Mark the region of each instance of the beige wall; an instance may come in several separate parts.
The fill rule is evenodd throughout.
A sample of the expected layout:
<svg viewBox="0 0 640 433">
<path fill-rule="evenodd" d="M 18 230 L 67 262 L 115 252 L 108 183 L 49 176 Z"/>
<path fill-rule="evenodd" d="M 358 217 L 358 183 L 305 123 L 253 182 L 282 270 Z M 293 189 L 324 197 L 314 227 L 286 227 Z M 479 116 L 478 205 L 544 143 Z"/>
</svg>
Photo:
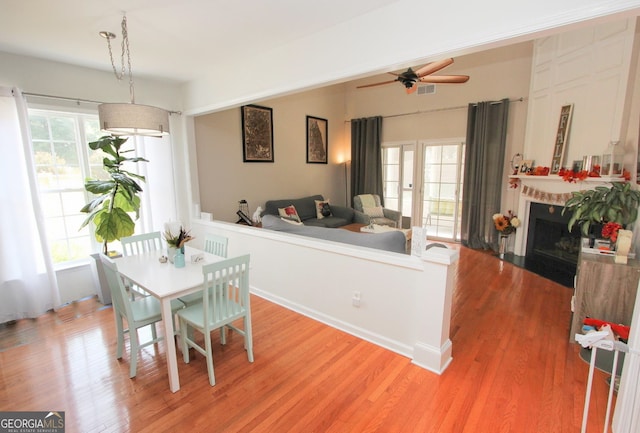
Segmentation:
<svg viewBox="0 0 640 433">
<path fill-rule="evenodd" d="M 368 89 L 356 89 L 357 85 L 389 79 L 385 75 L 261 102 L 257 104 L 273 108 L 275 163 L 242 163 L 241 113 L 239 108 L 197 117 L 195 121 L 195 130 L 201 210 L 213 213 L 215 220 L 236 221 L 237 200 L 248 199 L 251 211 L 269 199 L 297 197 L 319 193 L 339 204 L 345 204 L 345 179 L 344 166 L 338 163 L 350 157 L 350 127 L 347 119 L 379 115 L 385 116 L 453 107 L 460 108 L 406 116 L 385 118 L 383 122 L 383 141 L 390 141 L 464 137 L 466 133 L 467 104 L 474 102 L 506 98 L 515 99 L 527 96 L 531 66 L 532 43 L 522 43 L 457 58 L 454 64 L 441 72 L 469 74 L 471 78 L 468 83 L 459 85 L 439 85 L 435 95 L 407 95 L 399 83 Z M 305 145 L 305 118 L 307 114 L 329 119 L 329 165 L 306 164 Z M 513 153 L 522 151 L 526 116 L 526 101 L 511 103 L 505 168 Z M 511 193 L 507 187 L 507 171 L 505 171 L 505 205 L 510 205 Z"/>
<path fill-rule="evenodd" d="M 345 180 L 344 167 L 341 163 L 349 150 L 344 133 L 344 93 L 339 85 L 256 103 L 273 109 L 274 139 L 274 163 L 243 163 L 241 122 L 240 107 L 194 118 L 200 203 L 202 211 L 213 213 L 213 218 L 224 221 L 237 221 L 238 200 L 244 199 L 248 201 L 251 214 L 259 204 L 264 207 L 264 202 L 269 199 L 294 198 L 315 194 L 321 194 L 335 204 L 345 205 Z M 307 115 L 328 119 L 328 164 L 306 164 L 306 119 Z"/>
</svg>

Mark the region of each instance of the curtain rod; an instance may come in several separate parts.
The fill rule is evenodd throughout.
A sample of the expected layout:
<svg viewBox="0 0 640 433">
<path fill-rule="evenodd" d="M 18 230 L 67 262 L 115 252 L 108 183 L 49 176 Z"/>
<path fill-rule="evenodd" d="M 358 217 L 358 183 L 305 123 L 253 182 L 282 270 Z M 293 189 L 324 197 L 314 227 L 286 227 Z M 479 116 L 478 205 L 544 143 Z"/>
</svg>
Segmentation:
<svg viewBox="0 0 640 433">
<path fill-rule="evenodd" d="M 85 99 L 57 96 L 43 94 L 26 92 L 22 92 L 23 95 L 28 96 L 38 97 L 50 99 L 62 100 L 75 102 L 78 104 L 82 102 L 87 103 L 97 104 L 101 104 L 104 102 L 98 101 Z"/>
<path fill-rule="evenodd" d="M 79 105 L 81 103 L 99 104 L 103 104 L 105 102 L 86 99 L 79 98 L 75 98 L 59 96 L 43 94 L 26 92 L 21 92 L 25 96 L 30 96 L 43 98 L 50 99 L 61 100 L 75 102 Z M 181 115 L 183 112 L 167 110 L 169 114 L 177 114 Z"/>
<path fill-rule="evenodd" d="M 468 104 L 463 106 L 456 106 L 424 110 L 406 113 L 394 114 L 390 115 L 382 116 L 382 118 L 390 118 L 421 114 L 445 111 L 455 110 L 468 108 Z M 525 100 L 524 96 L 519 98 L 510 100 L 508 102 L 521 102 Z M 502 102 L 500 101 L 490 101 L 490 103 L 495 104 Z M 351 120 L 348 120 L 344 122 L 351 122 Z M 478 105 L 476 104 L 470 104 L 473 105 Z"/>
</svg>

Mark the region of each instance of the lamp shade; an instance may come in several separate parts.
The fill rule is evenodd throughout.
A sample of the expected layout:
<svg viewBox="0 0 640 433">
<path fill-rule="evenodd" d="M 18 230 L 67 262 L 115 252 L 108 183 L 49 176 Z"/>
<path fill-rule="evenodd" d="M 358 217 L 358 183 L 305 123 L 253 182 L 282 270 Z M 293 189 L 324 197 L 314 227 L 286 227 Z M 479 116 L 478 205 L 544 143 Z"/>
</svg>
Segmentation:
<svg viewBox="0 0 640 433">
<path fill-rule="evenodd" d="M 98 105 L 99 120 L 101 129 L 117 136 L 141 135 L 144 136 L 160 136 L 169 134 L 169 113 L 163 109 L 151 106 L 128 103 L 107 103 Z"/>
</svg>

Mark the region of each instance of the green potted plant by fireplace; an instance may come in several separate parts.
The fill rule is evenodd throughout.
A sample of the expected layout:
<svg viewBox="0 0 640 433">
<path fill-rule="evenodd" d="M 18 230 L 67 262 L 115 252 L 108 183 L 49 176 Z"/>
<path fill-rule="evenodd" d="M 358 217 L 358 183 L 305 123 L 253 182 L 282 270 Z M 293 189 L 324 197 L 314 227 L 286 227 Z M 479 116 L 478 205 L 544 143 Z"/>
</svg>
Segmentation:
<svg viewBox="0 0 640 433">
<path fill-rule="evenodd" d="M 134 234 L 135 224 L 133 217 L 139 219 L 140 201 L 139 193 L 143 191 L 138 181 L 145 182 L 145 177 L 125 169 L 125 164 L 131 164 L 148 161 L 144 158 L 126 155 L 134 150 L 122 148 L 129 138 L 126 137 L 104 136 L 97 140 L 89 143 L 89 147 L 93 150 L 100 150 L 106 154 L 103 160 L 103 170 L 109 175 L 102 179 L 90 178 L 85 181 L 85 190 L 92 194 L 92 198 L 80 211 L 88 214 L 80 229 L 93 222 L 95 226 L 95 239 L 103 245 L 102 254 L 109 254 L 108 243 Z M 99 278 L 103 287 L 101 273 L 101 262 L 98 255 L 93 255 L 96 262 Z M 107 294 L 103 291 L 101 299 L 104 303 L 110 303 L 110 295 L 106 288 Z"/>
<path fill-rule="evenodd" d="M 570 232 L 574 226 L 578 227 L 584 237 L 599 238 L 604 237 L 611 238 L 612 227 L 616 234 L 619 228 L 627 228 L 637 219 L 640 202 L 640 191 L 632 189 L 629 182 L 613 182 L 610 187 L 600 186 L 584 191 L 573 192 L 571 197 L 565 203 L 562 213 L 569 211 L 571 215 L 567 225 Z"/>
</svg>

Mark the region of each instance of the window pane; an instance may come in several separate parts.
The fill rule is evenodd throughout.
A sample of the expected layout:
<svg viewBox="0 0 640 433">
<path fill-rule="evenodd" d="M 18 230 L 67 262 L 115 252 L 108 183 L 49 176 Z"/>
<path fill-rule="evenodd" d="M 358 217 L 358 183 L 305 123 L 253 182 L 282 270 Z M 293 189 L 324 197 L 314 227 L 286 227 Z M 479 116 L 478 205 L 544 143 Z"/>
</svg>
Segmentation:
<svg viewBox="0 0 640 433">
<path fill-rule="evenodd" d="M 384 161 L 387 164 L 399 164 L 400 154 L 400 148 L 398 147 L 389 147 L 383 149 Z"/>
<path fill-rule="evenodd" d="M 86 214 L 80 212 L 80 210 L 86 203 L 86 197 L 84 191 L 77 191 L 75 192 L 65 192 L 61 194 L 64 211 L 65 215 L 81 214 L 85 219 Z"/>
<path fill-rule="evenodd" d="M 62 208 L 62 204 L 58 193 L 45 193 L 40 195 L 41 205 L 45 213 L 49 216 L 63 216 Z"/>
<path fill-rule="evenodd" d="M 58 143 L 54 143 L 54 150 L 57 158 L 56 159 L 57 163 L 64 165 L 72 165 L 76 166 L 79 164 L 78 149 L 77 145 L 73 142 L 60 142 Z"/>
<path fill-rule="evenodd" d="M 51 132 L 53 140 L 68 141 L 75 141 L 76 139 L 75 131 L 76 131 L 74 118 L 64 117 L 51 117 L 50 120 Z"/>
<path fill-rule="evenodd" d="M 29 117 L 30 123 L 30 128 L 32 139 L 37 140 L 50 140 L 47 117 L 34 115 Z"/>
</svg>

